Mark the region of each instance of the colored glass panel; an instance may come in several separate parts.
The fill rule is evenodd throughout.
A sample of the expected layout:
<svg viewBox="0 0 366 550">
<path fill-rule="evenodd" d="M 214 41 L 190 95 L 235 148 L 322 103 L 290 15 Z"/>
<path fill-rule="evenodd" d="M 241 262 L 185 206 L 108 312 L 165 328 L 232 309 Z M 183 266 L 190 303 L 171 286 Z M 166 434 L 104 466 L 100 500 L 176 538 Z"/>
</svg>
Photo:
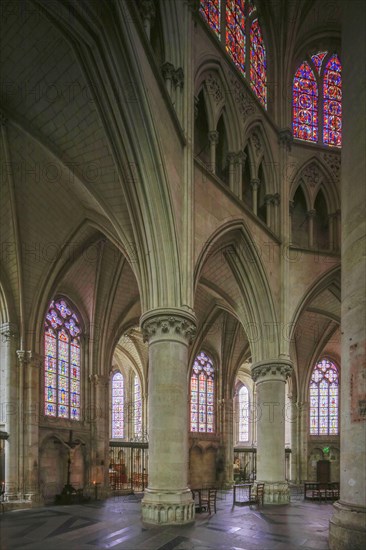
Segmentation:
<svg viewBox="0 0 366 550">
<path fill-rule="evenodd" d="M 248 390 L 246 386 L 242 386 L 239 392 L 239 442 L 245 442 L 249 441 L 249 395 Z"/>
<path fill-rule="evenodd" d="M 142 407 L 141 388 L 138 377 L 139 376 L 135 375 L 134 382 L 134 432 L 135 436 L 142 436 Z"/>
<path fill-rule="evenodd" d="M 309 388 L 310 406 L 310 435 L 333 435 L 338 434 L 338 400 L 339 390 L 338 371 L 334 364 L 324 358 L 314 368 L 311 379 Z"/>
<path fill-rule="evenodd" d="M 317 70 L 317 73 L 320 75 L 322 64 L 324 59 L 327 54 L 327 52 L 320 52 L 318 53 L 313 55 L 311 58 Z"/>
<path fill-rule="evenodd" d="M 255 93 L 262 105 L 266 108 L 267 106 L 266 59 L 266 53 L 260 27 L 257 19 L 255 19 L 251 25 L 250 34 L 250 79 L 251 87 Z"/>
<path fill-rule="evenodd" d="M 337 55 L 333 55 L 327 63 L 324 71 L 323 80 L 323 142 L 326 144 L 341 147 L 342 135 L 342 105 L 341 64 Z"/>
<path fill-rule="evenodd" d="M 245 74 L 245 44 L 246 40 L 245 31 L 245 17 L 244 12 L 245 4 L 244 0 L 227 0 L 226 5 L 226 49 L 236 65 L 243 74 Z"/>
<path fill-rule="evenodd" d="M 190 413 L 190 428 L 192 432 L 214 433 L 214 427 L 215 418 L 214 409 L 214 370 L 212 360 L 202 351 L 195 359 L 192 369 L 190 396 L 191 394 Z"/>
<path fill-rule="evenodd" d="M 113 376 L 112 381 L 112 438 L 124 438 L 124 380 L 123 376 L 120 372 L 116 372 Z"/>
<path fill-rule="evenodd" d="M 215 34 L 220 38 L 220 0 L 200 0 L 200 8 L 199 10 L 201 14 Z"/>
<path fill-rule="evenodd" d="M 51 301 L 45 320 L 44 349 L 45 353 L 44 368 L 44 415 L 53 417 L 70 418 L 76 420 L 80 420 L 80 342 L 78 336 L 81 332 L 77 317 L 65 300 Z"/>
<path fill-rule="evenodd" d="M 314 142 L 318 142 L 318 89 L 314 74 L 308 63 L 304 62 L 296 72 L 293 83 L 293 134 L 295 138 Z"/>
</svg>

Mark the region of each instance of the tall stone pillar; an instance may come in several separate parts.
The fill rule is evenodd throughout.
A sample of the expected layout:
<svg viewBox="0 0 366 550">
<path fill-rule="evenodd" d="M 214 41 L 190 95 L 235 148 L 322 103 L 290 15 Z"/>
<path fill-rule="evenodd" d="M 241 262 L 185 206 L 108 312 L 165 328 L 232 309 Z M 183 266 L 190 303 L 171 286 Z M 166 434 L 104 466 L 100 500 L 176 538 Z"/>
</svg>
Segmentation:
<svg viewBox="0 0 366 550">
<path fill-rule="evenodd" d="M 98 484 L 98 493 L 102 496 L 108 495 L 109 489 L 109 479 L 108 475 L 109 463 L 109 395 L 108 391 L 109 387 L 109 377 L 97 374 L 92 374 L 89 378 L 91 386 L 91 393 L 92 413 L 90 417 L 91 427 L 92 461 L 90 472 L 91 476 L 91 481 Z"/>
<path fill-rule="evenodd" d="M 216 147 L 219 141 L 219 132 L 215 130 L 208 133 L 208 137 L 210 145 L 210 168 L 214 175 L 216 172 Z"/>
<path fill-rule="evenodd" d="M 285 479 L 285 423 L 286 419 L 285 400 L 285 384 L 292 371 L 292 364 L 290 360 L 279 359 L 271 361 L 262 361 L 253 365 L 251 374 L 256 385 L 257 397 L 257 483 L 265 482 L 265 492 L 264 499 L 266 503 L 281 504 L 288 503 L 290 499 L 288 483 Z"/>
<path fill-rule="evenodd" d="M 225 452 L 224 468 L 223 483 L 224 487 L 231 487 L 233 482 L 233 473 L 234 451 L 233 407 L 233 399 L 230 395 L 230 398 L 225 399 L 223 405 L 223 436 Z"/>
<path fill-rule="evenodd" d="M 38 501 L 40 493 L 39 482 L 39 424 L 40 390 L 39 383 L 41 360 L 40 356 L 28 351 L 24 359 L 24 401 L 23 418 L 24 440 L 24 495 L 27 500 Z"/>
<path fill-rule="evenodd" d="M 257 178 L 251 180 L 250 185 L 251 183 L 252 193 L 252 209 L 254 214 L 257 215 L 258 207 L 258 191 L 261 181 Z"/>
<path fill-rule="evenodd" d="M 345 5 L 343 10 L 342 47 L 343 131 L 341 178 L 342 237 L 341 244 L 342 272 L 342 296 L 341 311 L 342 333 L 341 349 L 340 442 L 341 446 L 340 461 L 340 500 L 334 504 L 335 511 L 330 521 L 329 545 L 332 550 L 360 549 L 365 547 L 366 533 L 366 395 L 366 367 L 365 363 L 366 343 L 366 246 L 365 242 L 366 226 L 365 210 L 366 206 L 366 167 L 365 152 L 366 130 L 366 114 L 365 69 L 364 64 L 366 56 L 366 4 L 361 0 L 353 0 L 351 10 Z"/>
<path fill-rule="evenodd" d="M 144 314 L 141 318 L 141 324 L 144 340 L 149 342 L 148 409 L 149 461 L 149 481 L 142 504 L 142 518 L 144 522 L 156 524 L 182 524 L 194 521 L 194 505 L 188 483 L 188 412 L 187 408 L 188 390 L 188 347 L 195 333 L 195 316 L 182 310 L 161 308 Z"/>
<path fill-rule="evenodd" d="M 16 349 L 18 340 L 16 327 L 10 323 L 5 323 L 0 326 L 1 349 L 0 347 L 1 361 L 2 380 L 5 390 L 1 398 L 5 400 L 1 404 L 3 421 L 5 425 L 5 429 L 9 437 L 5 443 L 5 500 L 14 500 L 18 498 L 19 486 L 18 440 L 20 405 L 18 397 L 18 375 Z"/>
</svg>

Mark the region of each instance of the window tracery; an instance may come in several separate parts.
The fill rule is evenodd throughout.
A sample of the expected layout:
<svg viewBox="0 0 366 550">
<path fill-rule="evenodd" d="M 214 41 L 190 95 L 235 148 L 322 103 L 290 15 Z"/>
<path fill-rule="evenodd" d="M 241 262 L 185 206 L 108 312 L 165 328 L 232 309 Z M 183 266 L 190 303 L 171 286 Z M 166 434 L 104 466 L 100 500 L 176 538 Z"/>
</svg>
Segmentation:
<svg viewBox="0 0 366 550">
<path fill-rule="evenodd" d="M 69 305 L 65 299 L 52 300 L 46 315 L 44 326 L 45 330 L 44 337 L 44 415 L 51 417 L 56 417 L 74 420 L 80 420 L 80 377 L 81 357 L 80 340 L 81 330 L 78 317 L 75 312 Z"/>
</svg>

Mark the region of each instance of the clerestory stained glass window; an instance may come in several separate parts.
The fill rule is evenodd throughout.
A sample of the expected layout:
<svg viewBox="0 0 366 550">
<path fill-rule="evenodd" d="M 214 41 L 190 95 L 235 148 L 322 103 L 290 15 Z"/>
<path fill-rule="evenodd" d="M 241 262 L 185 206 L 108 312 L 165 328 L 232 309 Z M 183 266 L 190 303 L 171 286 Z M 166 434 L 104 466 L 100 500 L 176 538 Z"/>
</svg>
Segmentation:
<svg viewBox="0 0 366 550">
<path fill-rule="evenodd" d="M 112 438 L 124 438 L 124 380 L 123 376 L 120 372 L 116 372 L 112 378 L 112 389 L 111 393 L 112 405 Z"/>
<path fill-rule="evenodd" d="M 253 90 L 263 107 L 267 109 L 267 63 L 265 46 L 254 0 L 200 0 L 200 13 L 219 39 L 225 42 L 226 51 L 242 75 L 247 77 Z M 221 14 L 225 15 L 220 23 Z"/>
<path fill-rule="evenodd" d="M 242 386 L 239 392 L 239 442 L 249 442 L 249 395 L 248 390 L 246 386 Z"/>
<path fill-rule="evenodd" d="M 245 74 L 245 43 L 246 39 L 245 32 L 245 16 L 244 12 L 245 4 L 244 0 L 227 0 L 226 5 L 226 49 L 236 65 L 243 74 Z"/>
<path fill-rule="evenodd" d="M 207 22 L 218 38 L 220 38 L 220 4 L 221 4 L 220 0 L 200 0 L 200 12 L 203 17 Z"/>
<path fill-rule="evenodd" d="M 342 105 L 341 64 L 339 58 L 336 54 L 330 56 L 327 51 L 314 54 L 308 61 L 304 61 L 295 74 L 293 85 L 293 134 L 295 138 L 313 142 L 322 141 L 325 145 L 341 147 L 342 135 Z"/>
<path fill-rule="evenodd" d="M 251 25 L 250 34 L 250 78 L 251 86 L 260 101 L 265 108 L 267 107 L 266 62 L 266 53 L 260 27 L 257 19 L 255 19 Z"/>
<path fill-rule="evenodd" d="M 323 143 L 340 147 L 341 143 L 342 115 L 342 106 L 341 102 L 342 98 L 341 75 L 341 64 L 337 55 L 333 55 L 327 63 L 324 71 L 323 82 Z"/>
<path fill-rule="evenodd" d="M 202 351 L 197 355 L 192 368 L 191 383 L 191 417 L 190 428 L 192 432 L 198 432 L 213 433 L 215 420 L 214 405 L 215 388 L 214 385 L 214 368 L 212 359 Z"/>
<path fill-rule="evenodd" d="M 339 432 L 338 412 L 339 408 L 339 380 L 338 369 L 333 363 L 326 359 L 323 359 L 315 365 L 311 378 L 309 391 L 310 395 L 310 435 L 337 435 Z"/>
<path fill-rule="evenodd" d="M 137 375 L 135 375 L 134 380 L 134 436 L 142 436 L 142 409 L 141 388 L 140 383 Z"/>
<path fill-rule="evenodd" d="M 52 301 L 47 312 L 44 325 L 45 332 L 44 337 L 44 412 L 45 416 L 64 418 L 74 420 L 80 420 L 80 375 L 81 359 L 80 340 L 81 330 L 79 320 L 76 314 L 64 299 Z"/>
<path fill-rule="evenodd" d="M 293 134 L 295 138 L 310 141 L 317 142 L 318 138 L 318 89 L 314 74 L 308 63 L 304 62 L 297 71 L 294 78 L 293 87 Z"/>
</svg>

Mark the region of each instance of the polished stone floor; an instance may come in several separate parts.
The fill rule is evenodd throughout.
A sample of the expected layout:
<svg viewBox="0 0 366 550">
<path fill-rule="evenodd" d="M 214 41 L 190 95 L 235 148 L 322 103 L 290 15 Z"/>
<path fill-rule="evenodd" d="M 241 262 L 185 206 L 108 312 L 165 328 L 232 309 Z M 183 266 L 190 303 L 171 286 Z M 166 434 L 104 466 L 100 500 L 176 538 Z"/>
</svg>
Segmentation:
<svg viewBox="0 0 366 550">
<path fill-rule="evenodd" d="M 287 506 L 232 506 L 232 492 L 221 491 L 218 496 L 217 513 L 210 516 L 206 513 L 197 514 L 195 523 L 189 526 L 147 527 L 142 525 L 140 518 L 140 497 L 136 495 L 113 497 L 105 501 L 95 501 L 82 505 L 54 506 L 6 512 L 0 515 L 0 550 L 26 549 L 33 550 L 91 550 L 95 549 L 154 550 L 286 550 L 299 549 L 328 550 L 328 526 L 332 511 L 332 503 L 304 501 L 301 494 L 293 494 L 291 504 Z"/>
</svg>

